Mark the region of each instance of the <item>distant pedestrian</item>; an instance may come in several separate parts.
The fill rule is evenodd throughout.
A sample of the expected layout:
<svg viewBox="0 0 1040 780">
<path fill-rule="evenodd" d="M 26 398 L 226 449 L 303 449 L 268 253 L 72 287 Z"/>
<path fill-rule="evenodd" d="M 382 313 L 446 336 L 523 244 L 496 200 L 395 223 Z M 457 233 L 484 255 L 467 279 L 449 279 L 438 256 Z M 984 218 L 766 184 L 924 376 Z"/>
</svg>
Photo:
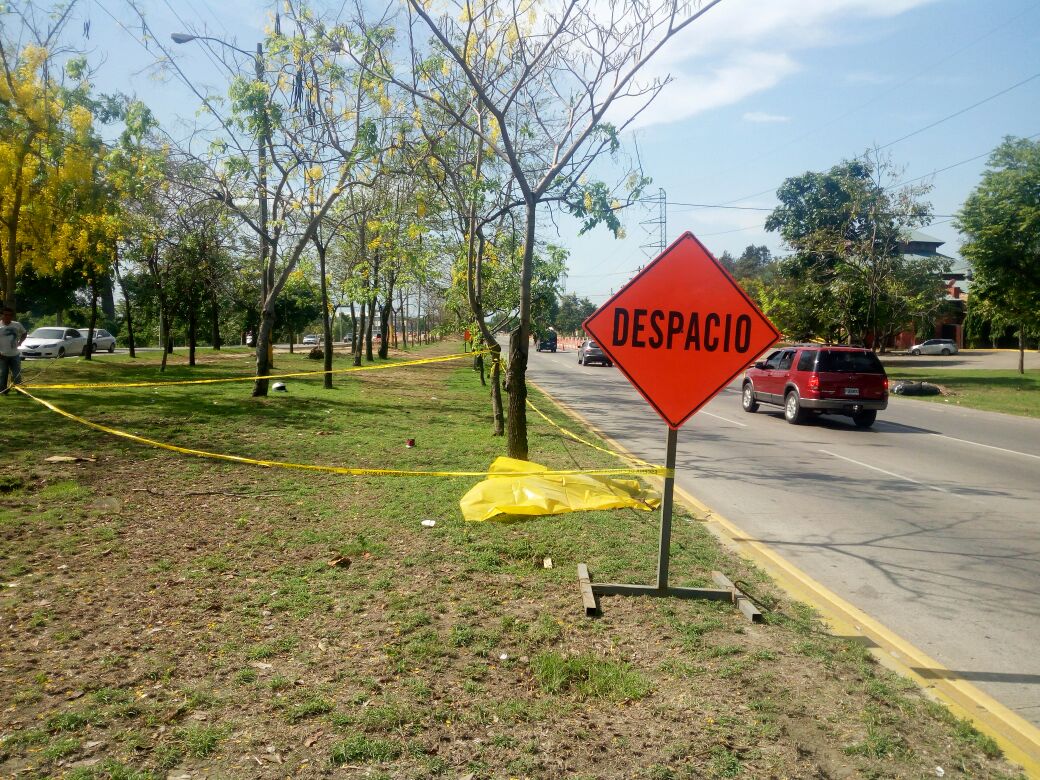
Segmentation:
<svg viewBox="0 0 1040 780">
<path fill-rule="evenodd" d="M 464 337 L 464 351 L 470 351 L 470 345 L 472 337 L 470 330 L 466 328 L 463 335 Z"/>
<path fill-rule="evenodd" d="M 2 320 L 0 320 L 0 393 L 8 394 L 8 381 L 9 373 L 13 384 L 21 384 L 22 380 L 20 368 L 21 358 L 19 346 L 26 336 L 26 329 L 18 322 L 13 320 L 15 312 L 10 306 L 4 306 L 2 312 Z"/>
</svg>

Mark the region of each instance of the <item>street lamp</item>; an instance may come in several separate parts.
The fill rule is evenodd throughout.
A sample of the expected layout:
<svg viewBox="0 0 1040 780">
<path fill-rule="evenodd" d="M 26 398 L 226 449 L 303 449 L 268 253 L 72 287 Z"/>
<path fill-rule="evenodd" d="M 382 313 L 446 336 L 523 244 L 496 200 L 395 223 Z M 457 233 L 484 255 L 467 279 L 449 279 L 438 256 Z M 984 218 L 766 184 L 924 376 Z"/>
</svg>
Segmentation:
<svg viewBox="0 0 1040 780">
<path fill-rule="evenodd" d="M 269 274 L 268 263 L 270 251 L 267 229 L 268 215 L 267 188 L 267 148 L 270 142 L 270 130 L 268 116 L 266 110 L 261 118 L 258 151 L 259 180 L 258 185 L 260 248 L 262 291 L 260 309 L 261 318 L 270 291 L 273 287 L 273 273 Z M 174 43 L 182 44 L 194 41 L 210 41 L 253 58 L 257 82 L 265 82 L 265 72 L 262 43 L 258 42 L 254 53 L 241 48 L 214 37 L 175 32 L 170 35 Z"/>
</svg>

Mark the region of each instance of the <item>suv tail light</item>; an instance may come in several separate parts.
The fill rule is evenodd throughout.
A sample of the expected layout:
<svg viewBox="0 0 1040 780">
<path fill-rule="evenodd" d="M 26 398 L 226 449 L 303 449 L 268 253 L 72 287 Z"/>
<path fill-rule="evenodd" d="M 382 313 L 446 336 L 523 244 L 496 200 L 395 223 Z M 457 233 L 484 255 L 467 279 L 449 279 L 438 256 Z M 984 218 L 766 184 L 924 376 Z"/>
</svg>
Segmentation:
<svg viewBox="0 0 1040 780">
<path fill-rule="evenodd" d="M 820 382 L 819 375 L 815 373 L 811 373 L 808 379 L 808 389 L 811 394 L 818 394 L 819 392 Z"/>
<path fill-rule="evenodd" d="M 887 395 L 889 390 L 889 380 L 886 375 L 883 380 L 883 391 L 884 395 Z"/>
</svg>

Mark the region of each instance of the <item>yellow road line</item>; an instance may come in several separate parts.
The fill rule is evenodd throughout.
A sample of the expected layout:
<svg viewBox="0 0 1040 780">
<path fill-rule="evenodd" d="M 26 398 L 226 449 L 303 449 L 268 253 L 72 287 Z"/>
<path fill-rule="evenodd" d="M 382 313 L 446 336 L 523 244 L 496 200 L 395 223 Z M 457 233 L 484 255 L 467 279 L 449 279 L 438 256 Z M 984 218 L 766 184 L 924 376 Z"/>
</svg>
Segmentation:
<svg viewBox="0 0 1040 780">
<path fill-rule="evenodd" d="M 96 423 L 68 412 L 45 400 L 34 396 L 23 387 L 15 385 L 15 389 L 54 412 L 78 423 L 105 433 L 142 444 L 183 454 L 250 465 L 360 476 L 367 475 L 409 477 L 501 477 L 532 473 L 528 472 L 448 471 L 427 471 L 357 468 L 291 463 L 250 458 L 181 447 L 143 437 Z M 665 469 L 653 468 L 547 470 L 536 473 L 540 476 L 566 476 L 579 475 L 614 476 L 639 474 L 649 476 L 662 474 Z"/>
<path fill-rule="evenodd" d="M 763 543 L 751 540 L 743 530 L 676 485 L 676 495 L 717 537 L 744 557 L 761 566 L 774 580 L 778 586 L 792 597 L 815 608 L 834 633 L 843 636 L 861 636 L 871 641 L 873 654 L 886 667 L 915 681 L 924 691 L 945 703 L 953 713 L 972 722 L 975 727 L 995 740 L 1009 760 L 1021 765 L 1028 777 L 1040 780 L 1040 729 L 969 682 L 955 678 L 949 669 L 814 579 Z M 598 429 L 569 405 L 556 399 L 539 387 L 562 411 L 585 424 L 618 451 L 628 451 L 625 447 Z"/>
<path fill-rule="evenodd" d="M 381 370 L 450 361 L 474 357 L 474 352 L 399 362 L 391 362 L 365 366 L 354 366 L 344 369 L 322 370 L 274 375 L 233 377 L 212 379 L 182 380 L 126 383 L 99 383 L 34 385 L 28 384 L 23 386 L 36 390 L 71 390 L 111 388 L 163 387 L 172 386 L 211 384 L 265 380 L 274 381 L 288 378 L 320 376 L 361 371 Z"/>
</svg>

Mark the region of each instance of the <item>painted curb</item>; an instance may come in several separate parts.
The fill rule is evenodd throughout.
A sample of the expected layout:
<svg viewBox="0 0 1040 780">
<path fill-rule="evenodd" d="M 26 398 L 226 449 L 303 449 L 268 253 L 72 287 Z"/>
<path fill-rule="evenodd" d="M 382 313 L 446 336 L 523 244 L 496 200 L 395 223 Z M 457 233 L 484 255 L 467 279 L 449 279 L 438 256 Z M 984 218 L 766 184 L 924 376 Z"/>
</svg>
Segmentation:
<svg viewBox="0 0 1040 780">
<path fill-rule="evenodd" d="M 675 495 L 721 542 L 766 571 L 780 588 L 792 598 L 811 605 L 836 635 L 864 638 L 873 655 L 887 668 L 916 682 L 926 694 L 943 702 L 956 716 L 968 719 L 975 727 L 995 740 L 1008 760 L 1020 765 L 1029 779 L 1040 780 L 1040 730 L 1010 709 L 967 681 L 944 677 L 950 670 L 858 608 L 846 601 L 762 543 L 752 540 L 738 526 L 712 510 L 676 484 Z M 564 402 L 558 400 L 538 384 L 528 381 L 564 413 L 587 427 L 617 451 L 631 454 L 627 448 L 605 433 Z"/>
</svg>

